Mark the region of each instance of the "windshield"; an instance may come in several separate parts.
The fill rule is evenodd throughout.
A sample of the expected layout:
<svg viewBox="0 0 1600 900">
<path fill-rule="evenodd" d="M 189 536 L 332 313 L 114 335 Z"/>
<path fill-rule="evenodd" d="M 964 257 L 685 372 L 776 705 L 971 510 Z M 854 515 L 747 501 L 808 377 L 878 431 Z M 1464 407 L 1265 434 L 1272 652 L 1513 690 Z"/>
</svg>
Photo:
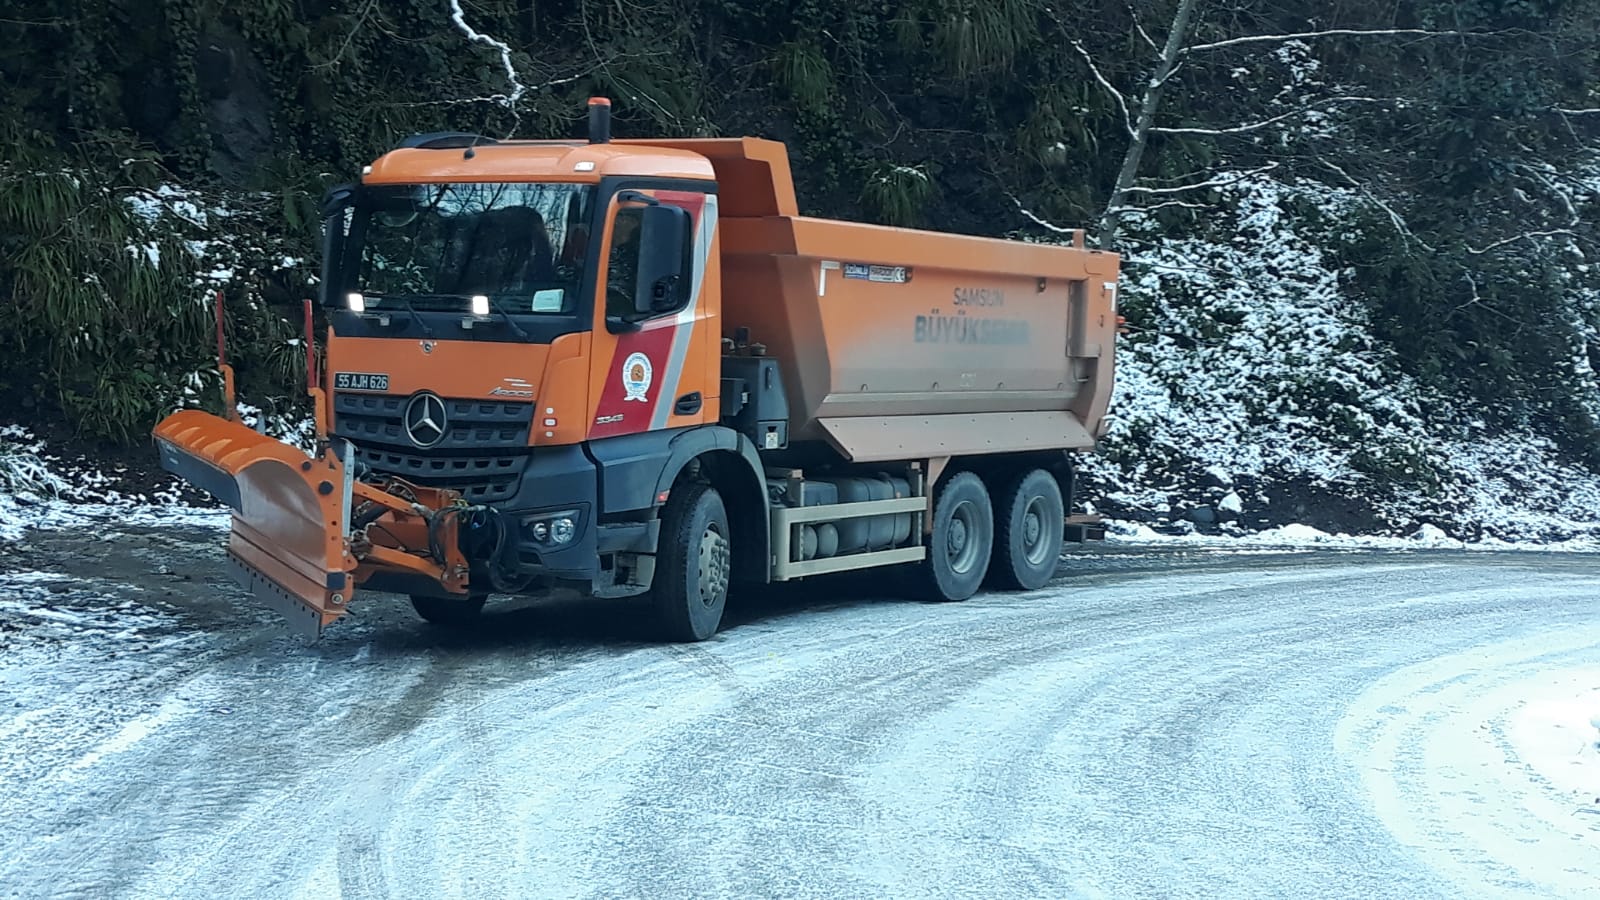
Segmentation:
<svg viewBox="0 0 1600 900">
<path fill-rule="evenodd" d="M 594 187 L 580 184 L 488 184 L 381 185 L 364 188 L 357 210 L 356 232 L 363 235 L 359 267 L 352 289 L 362 294 L 368 307 L 408 303 L 416 310 L 466 311 L 472 295 L 488 296 L 496 311 L 511 314 L 557 314 L 573 312 L 583 267 Z"/>
</svg>

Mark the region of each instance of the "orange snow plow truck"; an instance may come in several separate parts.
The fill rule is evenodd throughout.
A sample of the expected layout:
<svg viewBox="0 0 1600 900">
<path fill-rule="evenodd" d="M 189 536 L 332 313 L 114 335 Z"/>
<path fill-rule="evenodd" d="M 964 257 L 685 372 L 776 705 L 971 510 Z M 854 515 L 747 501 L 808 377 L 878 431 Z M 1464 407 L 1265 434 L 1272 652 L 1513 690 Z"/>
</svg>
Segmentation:
<svg viewBox="0 0 1600 900">
<path fill-rule="evenodd" d="M 729 588 L 881 566 L 926 599 L 965 600 L 984 586 L 1034 590 L 1052 577 L 1065 542 L 1104 537 L 1093 517 L 1069 517 L 1075 453 L 1095 446 L 1112 390 L 1118 256 L 1072 245 L 1042 245 L 810 218 L 799 214 L 785 146 L 760 139 L 611 140 L 608 101 L 590 101 L 588 141 L 501 141 L 456 132 L 411 137 L 327 197 L 321 302 L 328 318 L 321 366 L 308 356 L 319 443 L 311 455 L 254 431 L 233 412 L 231 371 L 222 360 L 229 412 L 178 411 L 153 430 L 163 466 L 233 508 L 227 555 L 238 579 L 312 637 L 347 614 L 358 588 L 407 596 L 425 620 L 457 624 L 478 615 L 487 597 L 575 589 L 591 597 L 642 597 L 664 640 L 702 641 L 720 629 Z"/>
</svg>

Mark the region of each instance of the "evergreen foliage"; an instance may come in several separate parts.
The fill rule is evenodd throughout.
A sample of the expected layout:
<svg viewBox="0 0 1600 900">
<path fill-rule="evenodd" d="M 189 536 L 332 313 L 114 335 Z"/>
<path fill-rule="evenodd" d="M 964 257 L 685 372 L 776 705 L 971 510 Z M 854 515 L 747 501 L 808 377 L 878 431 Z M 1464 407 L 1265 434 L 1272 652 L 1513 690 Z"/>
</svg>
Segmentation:
<svg viewBox="0 0 1600 900">
<path fill-rule="evenodd" d="M 247 386 L 291 398 L 298 389 L 298 302 L 315 280 L 315 199 L 409 133 L 454 129 L 547 138 L 580 135 L 584 97 L 613 96 L 619 135 L 756 134 L 789 142 L 804 212 L 960 232 L 1050 237 L 1018 209 L 1067 226 L 1093 225 L 1102 211 L 1129 140 L 1124 112 L 1100 78 L 1136 102 L 1178 0 L 626 0 L 461 0 L 471 27 L 505 42 L 524 93 L 515 105 L 499 53 L 453 25 L 450 0 L 259 0 L 13 0 L 0 23 L 0 214 L 0 389 L 40 396 L 88 436 L 136 442 L 163 409 L 214 386 L 196 379 L 210 354 L 209 291 L 225 290 L 238 365 Z M 1220 130 L 1283 116 L 1275 125 L 1223 134 L 1155 132 L 1139 172 L 1146 187 L 1173 186 L 1262 165 L 1365 197 L 1363 228 L 1329 231 L 1325 251 L 1352 273 L 1346 289 L 1411 374 L 1436 388 L 1480 398 L 1488 415 L 1546 426 L 1576 447 L 1596 446 L 1597 422 L 1573 379 L 1593 381 L 1600 292 L 1584 260 L 1593 250 L 1600 115 L 1558 112 L 1599 107 L 1600 0 L 1425 0 L 1415 3 L 1200 0 L 1191 44 L 1335 29 L 1424 29 L 1465 35 L 1339 35 L 1231 46 L 1187 54 L 1164 96 L 1158 127 Z M 1146 219 L 1171 236 L 1200 233 L 1216 222 L 1224 194 L 1200 191 Z M 171 213 L 139 215 L 176 186 L 198 198 L 204 224 Z M 231 278 L 208 277 L 225 250 Z"/>
</svg>

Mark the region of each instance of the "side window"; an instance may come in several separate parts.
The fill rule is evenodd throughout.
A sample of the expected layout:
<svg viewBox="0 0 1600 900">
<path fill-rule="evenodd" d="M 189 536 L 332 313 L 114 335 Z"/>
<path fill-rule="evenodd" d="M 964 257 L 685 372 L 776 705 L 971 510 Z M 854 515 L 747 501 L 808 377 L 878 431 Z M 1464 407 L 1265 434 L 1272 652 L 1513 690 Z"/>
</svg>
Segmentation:
<svg viewBox="0 0 1600 900">
<path fill-rule="evenodd" d="M 606 285 L 606 310 L 608 315 L 626 319 L 634 314 L 640 254 L 640 233 L 643 216 L 643 207 L 623 207 L 615 213 Z"/>
</svg>

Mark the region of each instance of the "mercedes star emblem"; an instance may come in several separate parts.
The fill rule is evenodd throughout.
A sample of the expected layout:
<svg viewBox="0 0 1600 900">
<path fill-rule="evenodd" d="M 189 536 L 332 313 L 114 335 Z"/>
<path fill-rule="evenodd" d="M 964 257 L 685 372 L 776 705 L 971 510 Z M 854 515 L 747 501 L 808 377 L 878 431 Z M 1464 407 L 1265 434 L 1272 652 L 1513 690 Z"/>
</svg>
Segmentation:
<svg viewBox="0 0 1600 900">
<path fill-rule="evenodd" d="M 405 408 L 404 423 L 406 434 L 417 447 L 426 449 L 439 444 L 447 434 L 448 428 L 445 405 L 442 399 L 435 394 L 424 392 L 413 397 Z"/>
</svg>

